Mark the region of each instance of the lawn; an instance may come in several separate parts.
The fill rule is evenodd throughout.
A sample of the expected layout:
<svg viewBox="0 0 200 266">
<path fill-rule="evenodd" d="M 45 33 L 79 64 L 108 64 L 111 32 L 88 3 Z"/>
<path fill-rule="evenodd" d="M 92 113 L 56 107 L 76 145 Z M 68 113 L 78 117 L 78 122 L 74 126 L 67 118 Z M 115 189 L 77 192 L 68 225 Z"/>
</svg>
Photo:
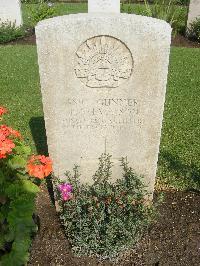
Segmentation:
<svg viewBox="0 0 200 266">
<path fill-rule="evenodd" d="M 199 49 L 191 48 L 172 48 L 171 51 L 167 91 L 165 109 L 159 160 L 158 175 L 160 178 L 158 185 L 174 186 L 183 189 L 188 188 L 199 189 L 200 185 L 200 143 L 199 139 L 200 133 L 200 126 L 199 119 L 200 114 L 199 109 L 200 95 L 199 91 L 200 85 L 199 65 L 200 59 L 200 53 Z M 39 80 L 36 46 L 25 46 L 17 45 L 15 46 L 0 46 L 0 92 L 0 105 L 6 106 L 10 111 L 8 119 L 14 127 L 22 132 L 26 141 L 36 150 L 37 145 L 37 152 L 46 152 L 46 145 L 41 98 Z"/>
<path fill-rule="evenodd" d="M 200 98 L 200 77 L 199 73 L 200 61 L 200 49 L 182 48 L 172 48 L 171 52 L 166 100 L 160 150 L 158 176 L 163 177 L 165 182 L 172 184 L 179 188 L 192 188 L 197 189 L 200 184 L 200 143 L 199 139 L 200 133 L 200 110 L 199 106 Z"/>
</svg>

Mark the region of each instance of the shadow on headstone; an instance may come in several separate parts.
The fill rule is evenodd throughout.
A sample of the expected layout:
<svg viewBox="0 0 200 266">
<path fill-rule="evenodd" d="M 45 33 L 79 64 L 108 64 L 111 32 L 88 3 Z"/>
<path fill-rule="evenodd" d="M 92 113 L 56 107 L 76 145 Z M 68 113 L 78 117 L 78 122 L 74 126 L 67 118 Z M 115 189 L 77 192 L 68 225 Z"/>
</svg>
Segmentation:
<svg viewBox="0 0 200 266">
<path fill-rule="evenodd" d="M 187 179 L 188 181 L 190 180 L 194 182 L 197 187 L 199 187 L 200 185 L 200 167 L 199 167 L 193 162 L 190 163 L 192 164 L 184 164 L 179 157 L 180 156 L 175 156 L 170 153 L 166 151 L 162 151 L 160 154 L 159 159 L 160 164 L 166 165 L 169 170 L 173 172 L 176 177 L 179 178 L 183 177 Z M 196 189 L 189 189 L 191 191 Z"/>
<path fill-rule="evenodd" d="M 36 147 L 37 153 L 43 155 L 48 156 L 48 149 L 46 133 L 44 117 L 43 116 L 41 117 L 33 117 L 30 119 L 29 124 L 32 136 Z M 54 197 L 52 181 L 52 177 L 50 175 L 47 179 L 46 177 L 46 182 L 49 193 L 51 200 L 53 203 L 55 202 Z"/>
</svg>

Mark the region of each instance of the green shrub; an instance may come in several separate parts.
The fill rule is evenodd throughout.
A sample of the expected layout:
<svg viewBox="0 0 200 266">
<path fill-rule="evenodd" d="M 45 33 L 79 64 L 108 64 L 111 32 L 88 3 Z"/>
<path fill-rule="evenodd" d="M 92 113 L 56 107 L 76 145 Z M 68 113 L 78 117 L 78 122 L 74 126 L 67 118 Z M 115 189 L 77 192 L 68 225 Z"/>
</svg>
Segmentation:
<svg viewBox="0 0 200 266">
<path fill-rule="evenodd" d="M 34 4 L 39 3 L 40 0 L 21 0 L 21 3 L 30 4 Z"/>
<path fill-rule="evenodd" d="M 30 9 L 30 18 L 32 26 L 34 26 L 40 21 L 45 19 L 50 18 L 56 15 L 56 11 L 54 5 L 51 3 L 45 3 L 43 0 L 42 2 L 38 4 L 35 6 L 31 6 Z"/>
<path fill-rule="evenodd" d="M 2 22 L 0 26 L 0 43 L 6 43 L 17 39 L 25 36 L 26 34 L 26 32 L 24 28 L 22 27 L 16 27 L 15 23 L 7 22 Z"/>
<path fill-rule="evenodd" d="M 186 8 L 182 6 L 179 6 L 175 5 L 175 0 L 155 0 L 152 4 L 152 1 L 148 0 L 144 0 L 145 4 L 143 5 L 124 4 L 122 3 L 121 7 L 121 11 L 123 12 L 130 13 L 134 13 L 140 15 L 147 16 L 155 18 L 164 20 L 170 24 L 173 29 L 173 34 L 179 33 L 183 33 L 185 32 Z"/>
<path fill-rule="evenodd" d="M 198 18 L 193 22 L 191 23 L 189 29 L 188 28 L 189 37 L 193 39 L 198 41 L 199 43 L 200 41 L 200 18 Z"/>
<path fill-rule="evenodd" d="M 68 171 L 67 176 L 67 181 L 70 184 L 64 183 L 61 184 L 57 181 L 55 185 L 59 188 L 57 192 L 59 205 L 61 206 L 61 216 L 65 229 L 67 235 L 72 245 L 72 249 L 76 255 L 95 255 L 101 258 L 107 258 L 112 259 L 119 255 L 122 251 L 133 246 L 141 235 L 143 231 L 149 224 L 155 216 L 154 208 L 151 204 L 147 204 L 147 200 L 148 194 L 140 177 L 136 175 L 128 164 L 125 158 L 122 159 L 123 179 L 118 180 L 114 183 L 109 182 L 112 167 L 111 156 L 104 154 L 100 157 L 99 167 L 93 178 L 94 182 L 93 186 L 80 184 L 79 178 L 78 167 L 74 167 L 74 174 L 72 177 Z M 70 187 L 74 190 L 70 192 Z"/>
<path fill-rule="evenodd" d="M 153 5 L 150 5 L 148 1 L 149 0 L 144 0 L 145 2 L 145 9 L 146 15 L 151 17 L 160 19 L 164 20 L 170 24 L 173 28 L 173 26 L 176 20 L 176 7 L 174 4 L 174 0 L 155 0 Z"/>
<path fill-rule="evenodd" d="M 49 170 L 45 175 L 49 174 L 51 170 L 51 163 L 50 159 L 43 156 L 31 156 L 31 148 L 25 144 L 19 132 L 1 123 L 3 114 L 7 112 L 7 110 L 0 106 L 0 266 L 21 266 L 27 263 L 28 259 L 32 235 L 37 231 L 37 226 L 34 221 L 35 200 L 36 196 L 39 191 L 38 182 L 39 181 L 32 177 L 44 178 L 44 171 Z M 40 162 L 48 162 L 49 166 L 46 165 Z M 41 161 L 37 159 L 42 159 Z"/>
<path fill-rule="evenodd" d="M 188 5 L 190 0 L 176 0 L 175 3 L 179 5 L 186 5 L 184 6 Z"/>
<path fill-rule="evenodd" d="M 148 0 L 144 0 L 145 4 L 145 10 L 144 15 L 163 20 L 167 22 L 171 25 L 174 34 L 178 33 L 176 32 L 183 33 L 185 30 L 185 14 L 182 9 L 178 8 L 175 4 L 175 0 L 155 0 L 153 5 L 149 4 Z"/>
<path fill-rule="evenodd" d="M 36 4 L 46 2 L 53 2 L 55 1 L 43 0 L 21 0 L 21 3 L 32 4 Z"/>
</svg>

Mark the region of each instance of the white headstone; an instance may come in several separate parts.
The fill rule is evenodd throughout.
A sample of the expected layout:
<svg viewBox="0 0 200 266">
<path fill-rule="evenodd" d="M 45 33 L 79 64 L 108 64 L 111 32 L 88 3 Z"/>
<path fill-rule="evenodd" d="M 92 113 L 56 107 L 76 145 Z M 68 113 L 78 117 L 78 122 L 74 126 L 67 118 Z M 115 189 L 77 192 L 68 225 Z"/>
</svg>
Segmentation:
<svg viewBox="0 0 200 266">
<path fill-rule="evenodd" d="M 88 12 L 91 13 L 120 13 L 120 0 L 88 0 Z"/>
<path fill-rule="evenodd" d="M 14 24 L 18 27 L 22 25 L 23 21 L 22 22 L 21 5 L 20 0 L 0 0 L 0 24 L 3 23 L 7 22 L 16 23 Z"/>
<path fill-rule="evenodd" d="M 147 17 L 125 14 L 94 14 L 90 13 L 64 16 L 50 19 L 40 22 L 36 28 L 38 56 L 43 103 L 49 151 L 54 163 L 54 172 L 57 177 L 63 178 L 66 170 L 72 170 L 75 164 L 80 165 L 81 178 L 82 182 L 92 182 L 92 176 L 97 169 L 99 156 L 105 152 L 111 154 L 114 163 L 112 180 L 115 180 L 122 177 L 121 172 L 120 159 L 127 156 L 129 162 L 136 172 L 145 176 L 145 181 L 148 185 L 149 191 L 153 192 L 155 180 L 160 139 L 166 88 L 171 36 L 171 27 L 163 21 Z"/>
<path fill-rule="evenodd" d="M 190 0 L 189 10 L 188 15 L 187 27 L 190 28 L 190 24 L 196 20 L 198 18 L 200 18 L 200 0 Z"/>
</svg>

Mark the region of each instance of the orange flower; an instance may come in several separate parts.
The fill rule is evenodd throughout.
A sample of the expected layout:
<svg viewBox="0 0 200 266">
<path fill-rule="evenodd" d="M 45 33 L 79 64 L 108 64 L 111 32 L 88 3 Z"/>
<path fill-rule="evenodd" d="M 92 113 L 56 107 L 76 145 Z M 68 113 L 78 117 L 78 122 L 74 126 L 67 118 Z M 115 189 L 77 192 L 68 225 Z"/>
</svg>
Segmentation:
<svg viewBox="0 0 200 266">
<path fill-rule="evenodd" d="M 0 131 L 0 142 L 4 141 L 6 138 L 4 134 Z"/>
<path fill-rule="evenodd" d="M 12 152 L 12 150 L 15 146 L 15 145 L 12 140 L 5 138 L 5 136 L 2 136 L 0 133 L 0 159 L 5 158 L 6 158 L 6 156 Z"/>
<path fill-rule="evenodd" d="M 31 176 L 36 177 L 40 179 L 43 179 L 45 176 L 44 172 L 44 168 L 43 165 L 36 165 L 30 164 L 29 166 L 28 164 L 29 174 Z"/>
<path fill-rule="evenodd" d="M 17 131 L 12 129 L 12 128 L 9 127 L 5 125 L 1 125 L 0 128 L 0 133 L 2 133 L 5 137 L 12 136 L 18 138 L 22 138 L 21 134 Z"/>
<path fill-rule="evenodd" d="M 19 132 L 16 130 L 11 129 L 11 135 L 17 138 L 22 139 L 22 137 L 20 133 L 21 132 Z"/>
<path fill-rule="evenodd" d="M 27 166 L 28 171 L 29 175 L 37 178 L 42 179 L 48 176 L 52 171 L 52 162 L 50 158 L 43 155 L 39 155 L 37 156 L 33 155 L 29 160 Z"/>
<path fill-rule="evenodd" d="M 5 108 L 1 106 L 0 107 L 0 116 L 2 116 L 4 114 L 8 112 L 9 111 Z"/>
</svg>

